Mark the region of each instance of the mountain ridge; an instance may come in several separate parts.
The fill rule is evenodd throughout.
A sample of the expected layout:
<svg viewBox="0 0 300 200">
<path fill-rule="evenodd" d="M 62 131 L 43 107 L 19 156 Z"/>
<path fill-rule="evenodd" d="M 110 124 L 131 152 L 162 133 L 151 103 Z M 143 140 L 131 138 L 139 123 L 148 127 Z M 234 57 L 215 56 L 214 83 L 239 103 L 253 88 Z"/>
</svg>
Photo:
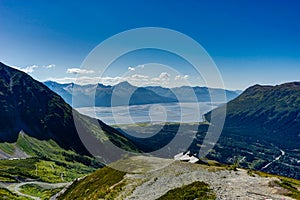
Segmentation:
<svg viewBox="0 0 300 200">
<path fill-rule="evenodd" d="M 66 103 L 62 98 L 43 84 L 35 80 L 24 72 L 12 68 L 0 62 L 0 108 L 2 112 L 0 114 L 1 119 L 0 124 L 0 142 L 6 142 L 13 143 L 17 141 L 20 131 L 23 131 L 30 136 L 42 140 L 54 140 L 58 145 L 67 150 L 73 150 L 80 154 L 87 155 L 91 155 L 82 142 L 82 137 L 78 135 L 78 130 L 84 135 L 85 139 L 96 145 L 101 146 L 101 148 L 94 151 L 110 151 L 100 145 L 108 140 L 128 150 L 138 151 L 132 143 L 120 133 L 116 130 L 108 126 L 99 120 L 80 114 Z"/>
<path fill-rule="evenodd" d="M 223 163 L 232 163 L 239 159 L 243 158 L 240 164 L 244 167 L 249 167 L 266 172 L 299 179 L 300 176 L 299 171 L 300 167 L 299 158 L 300 148 L 299 150 L 300 136 L 300 82 L 291 82 L 273 86 L 268 86 L 254 85 L 245 90 L 240 96 L 226 104 L 227 111 L 224 126 L 217 145 L 214 148 L 214 152 L 209 153 L 208 157 Z M 214 110 L 204 115 L 209 122 L 213 111 L 215 118 L 222 117 L 222 107 Z"/>
<path fill-rule="evenodd" d="M 227 115 L 224 128 L 236 126 L 242 128 L 242 127 L 238 125 L 242 122 L 247 122 L 249 126 L 249 124 L 254 125 L 253 120 L 257 123 L 257 121 L 262 128 L 266 128 L 274 131 L 275 129 L 282 130 L 278 127 L 284 125 L 290 125 L 285 128 L 289 129 L 297 124 L 300 128 L 300 113 L 298 109 L 300 105 L 300 82 L 291 82 L 273 86 L 269 86 L 255 85 L 250 87 L 243 92 L 240 96 L 233 100 L 227 103 Z M 214 110 L 218 113 L 218 108 Z M 209 117 L 211 112 L 206 115 Z M 250 118 L 257 118 L 255 120 Z"/>
<path fill-rule="evenodd" d="M 211 95 L 213 95 L 216 101 L 224 101 L 224 89 L 201 87 L 197 86 L 195 87 L 185 86 L 173 88 L 166 88 L 159 86 L 153 86 L 139 87 L 131 85 L 128 81 L 121 82 L 113 86 L 109 85 L 106 86 L 102 84 L 77 85 L 73 83 L 62 84 L 52 81 L 46 81 L 44 84 L 64 98 L 65 101 L 74 107 L 104 106 L 104 107 L 124 105 L 135 105 L 159 103 L 175 103 L 179 101 L 182 102 L 211 102 Z M 239 91 L 225 90 L 225 94 L 227 97 L 227 101 L 239 96 Z M 128 99 L 129 99 L 129 102 L 123 101 Z M 76 98 L 75 102 L 71 100 Z M 112 102 L 112 96 L 114 97 Z"/>
</svg>

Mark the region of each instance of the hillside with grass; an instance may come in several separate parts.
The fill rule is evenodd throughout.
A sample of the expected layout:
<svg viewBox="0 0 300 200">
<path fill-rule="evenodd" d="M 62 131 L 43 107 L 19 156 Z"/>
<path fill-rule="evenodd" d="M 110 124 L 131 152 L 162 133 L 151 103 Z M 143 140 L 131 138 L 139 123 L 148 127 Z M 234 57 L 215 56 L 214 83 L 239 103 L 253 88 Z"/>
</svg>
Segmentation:
<svg viewBox="0 0 300 200">
<path fill-rule="evenodd" d="M 274 86 L 267 86 L 255 85 L 247 89 L 237 98 L 227 103 L 227 110 L 225 122 L 222 132 L 218 142 L 208 156 L 208 158 L 216 160 L 223 163 L 232 163 L 239 159 L 242 166 L 266 172 L 294 178 L 300 179 L 300 166 L 299 159 L 300 151 L 299 147 L 300 139 L 299 131 L 300 125 L 300 82 L 292 82 Z M 222 112 L 222 108 L 217 108 L 205 116 L 209 120 L 213 112 L 216 118 L 220 117 Z M 197 139 L 197 144 L 201 144 L 201 139 Z"/>
<path fill-rule="evenodd" d="M 238 97 L 226 104 L 227 108 L 226 119 L 223 131 L 224 133 L 229 132 L 238 132 L 240 135 L 249 136 L 265 139 L 272 143 L 276 144 L 282 148 L 295 149 L 299 149 L 300 137 L 299 131 L 300 125 L 300 82 L 293 82 L 275 86 L 267 86 L 255 85 L 247 89 Z M 220 107 L 214 110 L 218 118 Z M 211 112 L 206 115 L 209 120 Z"/>
<path fill-rule="evenodd" d="M 103 168 L 81 180 L 75 182 L 62 194 L 57 199 L 117 199 L 121 200 L 125 199 L 129 200 L 131 199 L 140 200 L 145 199 L 149 200 L 162 199 L 192 199 L 284 199 L 288 200 L 295 199 L 300 199 L 300 181 L 293 179 L 273 175 L 224 165 L 214 162 L 207 162 L 210 164 L 194 164 L 152 157 L 132 157 L 115 163 L 110 167 L 122 166 L 124 172 L 108 167 Z"/>
<path fill-rule="evenodd" d="M 0 182 L 5 183 L 20 182 L 26 180 L 33 180 L 53 183 L 58 182 L 67 182 L 90 173 L 103 166 L 100 162 L 95 159 L 88 156 L 80 155 L 73 151 L 64 149 L 52 140 L 46 141 L 41 141 L 35 138 L 29 136 L 21 132 L 18 139 L 15 143 L 0 143 L 0 150 L 5 151 L 12 157 L 9 159 L 0 160 Z M 20 152 L 27 157 L 16 158 L 15 156 L 16 151 Z"/>
</svg>

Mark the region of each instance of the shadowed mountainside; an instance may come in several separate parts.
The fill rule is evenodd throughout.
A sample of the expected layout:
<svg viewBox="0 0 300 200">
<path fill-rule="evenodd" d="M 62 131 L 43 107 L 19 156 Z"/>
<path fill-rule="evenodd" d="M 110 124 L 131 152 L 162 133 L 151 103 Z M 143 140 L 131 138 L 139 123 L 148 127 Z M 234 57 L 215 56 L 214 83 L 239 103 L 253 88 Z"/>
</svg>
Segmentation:
<svg viewBox="0 0 300 200">
<path fill-rule="evenodd" d="M 227 104 L 227 110 L 226 119 L 223 131 L 223 133 L 230 132 L 237 132 L 242 135 L 250 135 L 254 137 L 263 138 L 284 148 L 299 148 L 300 136 L 299 128 L 300 128 L 300 82 L 293 82 L 291 83 L 287 83 L 275 86 L 264 86 L 256 85 L 249 88 L 238 97 Z M 215 111 L 218 118 L 219 107 Z M 209 120 L 211 112 L 206 115 Z"/>
<path fill-rule="evenodd" d="M 80 140 L 84 139 L 96 148 L 94 153 L 104 151 L 109 151 L 103 144 L 109 140 L 118 146 L 131 151 L 138 151 L 135 147 L 129 140 L 122 136 L 119 132 L 100 121 L 80 114 L 69 106 L 60 96 L 53 92 L 43 84 L 35 80 L 25 73 L 9 67 L 0 62 L 0 119 L 0 142 L 7 142 L 12 143 L 17 141 L 19 133 L 22 131 L 32 137 L 42 140 L 48 140 L 52 139 L 64 149 L 73 150 L 81 154 L 90 155 Z M 80 138 L 77 131 L 81 131 L 84 138 Z"/>
</svg>

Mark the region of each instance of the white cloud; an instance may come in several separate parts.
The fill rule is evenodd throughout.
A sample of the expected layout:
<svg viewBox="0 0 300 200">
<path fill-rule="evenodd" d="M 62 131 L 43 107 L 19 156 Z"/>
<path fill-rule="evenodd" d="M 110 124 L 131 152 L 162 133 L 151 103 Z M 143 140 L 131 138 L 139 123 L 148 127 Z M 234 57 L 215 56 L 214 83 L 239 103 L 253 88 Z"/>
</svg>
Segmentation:
<svg viewBox="0 0 300 200">
<path fill-rule="evenodd" d="M 51 78 L 49 79 L 60 83 L 68 83 L 73 82 L 81 85 L 101 83 L 105 85 L 115 85 L 119 83 L 124 81 L 128 81 L 131 84 L 136 86 L 140 86 L 159 85 L 165 87 L 172 87 L 184 85 L 187 85 L 187 80 L 189 76 L 187 75 L 176 76 L 176 77 L 172 76 L 168 73 L 167 72 L 163 72 L 159 74 L 159 75 L 155 77 L 147 75 L 141 74 L 133 74 L 121 77 L 120 76 L 112 77 L 108 76 L 104 77 L 100 77 L 84 75 L 78 78 L 74 77 L 55 78 Z M 175 79 L 177 81 L 174 81 L 174 77 Z"/>
<path fill-rule="evenodd" d="M 115 85 L 121 82 L 126 81 L 127 81 L 132 84 L 137 86 L 141 86 L 146 84 L 150 82 L 148 81 L 151 81 L 149 77 L 144 75 L 138 74 L 134 74 L 130 76 L 121 77 L 117 76 L 116 77 L 112 77 L 106 76 L 108 77 L 91 77 L 87 76 L 75 77 L 52 78 L 48 78 L 48 80 L 50 80 L 61 83 L 71 83 L 71 82 L 82 85 L 90 84 L 94 84 L 101 83 L 105 85 Z"/>
<path fill-rule="evenodd" d="M 154 85 L 169 86 L 170 82 L 170 77 L 171 77 L 169 73 L 165 72 L 163 72 L 157 77 L 155 77 L 150 80 L 147 85 Z"/>
<path fill-rule="evenodd" d="M 134 74 L 130 77 L 140 79 L 147 79 L 150 77 L 148 76 L 147 76 L 139 74 Z"/>
<path fill-rule="evenodd" d="M 98 77 L 99 82 L 105 85 L 117 85 L 115 84 L 128 80 L 124 77 L 122 77 L 116 76 L 118 77 L 102 77 L 99 79 Z"/>
<path fill-rule="evenodd" d="M 34 65 L 28 66 L 23 68 L 19 67 L 13 66 L 13 68 L 17 69 L 26 73 L 32 73 L 35 69 L 40 68 L 44 68 L 48 69 L 53 68 L 57 65 L 51 64 L 50 65 L 46 65 L 42 66 Z"/>
<path fill-rule="evenodd" d="M 135 68 L 133 67 L 128 67 L 128 70 L 131 71 L 135 71 Z"/>
<path fill-rule="evenodd" d="M 159 75 L 159 79 L 162 81 L 169 81 L 170 79 L 170 74 L 167 73 L 167 72 L 163 72 Z"/>
<path fill-rule="evenodd" d="M 54 78 L 49 78 L 46 80 L 56 81 L 54 82 L 63 83 L 75 83 L 80 85 L 93 84 L 101 83 L 105 85 L 114 85 L 118 83 L 126 80 L 125 78 L 121 77 L 96 77 L 82 76 L 80 77 L 72 77 Z"/>
<path fill-rule="evenodd" d="M 182 75 L 177 75 L 177 77 L 176 75 L 174 79 L 177 80 L 185 80 L 189 78 L 189 76 L 188 75 L 180 76 Z"/>
<path fill-rule="evenodd" d="M 13 68 L 17 69 L 26 73 L 32 73 L 36 67 L 37 68 L 39 67 L 36 65 L 31 65 L 33 66 L 29 66 L 24 68 L 13 66 Z"/>
<path fill-rule="evenodd" d="M 89 70 L 77 68 L 70 68 L 68 69 L 67 69 L 66 73 L 71 74 L 89 74 L 96 73 L 92 70 Z"/>
<path fill-rule="evenodd" d="M 56 81 L 54 82 L 63 83 L 75 83 L 84 85 L 87 84 L 95 84 L 99 82 L 99 77 L 78 77 L 80 78 L 72 77 L 64 77 L 62 78 L 49 78 L 46 80 Z"/>
<path fill-rule="evenodd" d="M 149 83 L 150 79 L 149 76 L 140 74 L 133 74 L 133 75 L 125 77 L 123 77 L 124 79 L 133 85 L 138 86 L 142 86 L 148 83 Z"/>
<path fill-rule="evenodd" d="M 135 71 L 137 69 L 143 69 L 144 67 L 144 65 L 138 65 L 134 67 L 130 66 L 128 68 L 129 71 Z"/>
<path fill-rule="evenodd" d="M 48 69 L 50 68 L 53 68 L 57 65 L 53 64 L 48 65 L 42 67 Z"/>
</svg>

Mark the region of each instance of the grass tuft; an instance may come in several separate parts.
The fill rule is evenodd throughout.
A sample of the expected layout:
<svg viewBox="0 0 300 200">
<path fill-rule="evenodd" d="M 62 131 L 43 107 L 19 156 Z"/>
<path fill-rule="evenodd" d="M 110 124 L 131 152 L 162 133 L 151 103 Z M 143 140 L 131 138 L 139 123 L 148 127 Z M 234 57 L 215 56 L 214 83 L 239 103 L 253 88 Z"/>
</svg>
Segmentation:
<svg viewBox="0 0 300 200">
<path fill-rule="evenodd" d="M 208 200 L 212 200 L 216 199 L 216 197 L 212 190 L 210 189 L 208 184 L 204 183 L 205 182 L 196 181 L 196 182 L 186 185 L 182 187 L 171 190 L 170 190 L 165 194 L 156 200 L 170 200 L 168 199 L 177 200 L 182 200 L 182 199 L 186 200 L 203 199 Z"/>
<path fill-rule="evenodd" d="M 116 170 L 108 167 L 105 167 L 88 176 L 79 181 L 75 181 L 67 190 L 65 193 L 59 196 L 58 200 L 66 200 L 87 199 L 114 199 L 117 193 L 122 190 L 122 181 L 126 173 L 121 171 Z"/>
</svg>

